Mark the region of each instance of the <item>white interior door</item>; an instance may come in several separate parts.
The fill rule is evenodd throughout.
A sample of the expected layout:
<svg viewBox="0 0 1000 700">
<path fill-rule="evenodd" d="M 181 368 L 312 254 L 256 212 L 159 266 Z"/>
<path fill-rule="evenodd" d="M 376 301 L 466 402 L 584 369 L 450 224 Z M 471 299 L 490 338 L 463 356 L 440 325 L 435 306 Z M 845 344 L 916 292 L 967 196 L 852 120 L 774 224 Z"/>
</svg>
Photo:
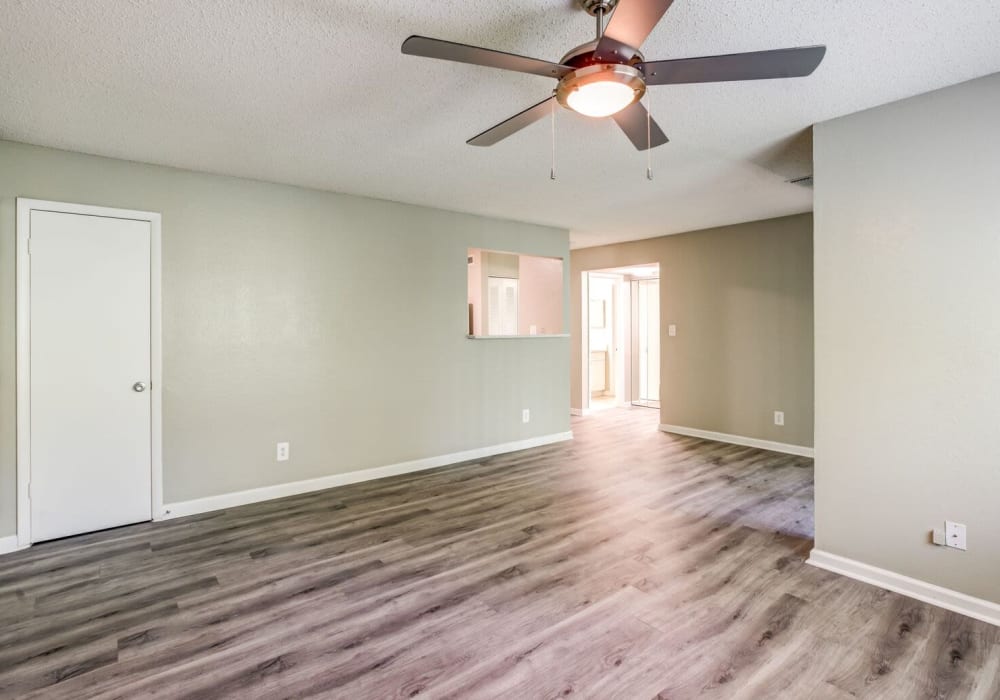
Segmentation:
<svg viewBox="0 0 1000 700">
<path fill-rule="evenodd" d="M 31 540 L 35 542 L 152 519 L 151 409 L 151 222 L 131 219 L 31 210 L 29 247 L 30 427 L 30 510 Z"/>
</svg>

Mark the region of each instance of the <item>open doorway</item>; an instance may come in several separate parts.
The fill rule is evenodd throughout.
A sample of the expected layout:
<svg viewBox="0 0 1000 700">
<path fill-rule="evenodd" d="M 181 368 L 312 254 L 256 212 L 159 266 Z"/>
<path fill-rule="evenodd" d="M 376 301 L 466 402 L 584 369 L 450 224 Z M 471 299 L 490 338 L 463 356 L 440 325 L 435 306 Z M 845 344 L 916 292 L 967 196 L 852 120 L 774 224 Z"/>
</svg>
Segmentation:
<svg viewBox="0 0 1000 700">
<path fill-rule="evenodd" d="M 588 411 L 630 405 L 658 408 L 660 399 L 659 264 L 649 264 L 584 272 L 583 345 L 585 360 L 583 364 L 584 409 Z"/>
</svg>

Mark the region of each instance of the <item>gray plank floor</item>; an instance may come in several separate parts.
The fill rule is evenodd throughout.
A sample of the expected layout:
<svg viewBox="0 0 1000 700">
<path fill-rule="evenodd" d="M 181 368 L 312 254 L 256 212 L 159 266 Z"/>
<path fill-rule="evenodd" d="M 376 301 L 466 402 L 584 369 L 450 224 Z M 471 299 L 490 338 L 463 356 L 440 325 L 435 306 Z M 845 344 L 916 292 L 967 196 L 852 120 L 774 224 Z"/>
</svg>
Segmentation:
<svg viewBox="0 0 1000 700">
<path fill-rule="evenodd" d="M 1000 632 L 997 628 L 804 565 L 812 536 L 812 466 L 807 459 L 659 433 L 656 410 L 617 409 L 574 421 L 575 441 L 471 463 L 156 524 L 145 524 L 44 544 L 0 559 L 0 696 L 59 698 L 396 698 L 400 697 L 465 698 L 1000 698 Z"/>
</svg>

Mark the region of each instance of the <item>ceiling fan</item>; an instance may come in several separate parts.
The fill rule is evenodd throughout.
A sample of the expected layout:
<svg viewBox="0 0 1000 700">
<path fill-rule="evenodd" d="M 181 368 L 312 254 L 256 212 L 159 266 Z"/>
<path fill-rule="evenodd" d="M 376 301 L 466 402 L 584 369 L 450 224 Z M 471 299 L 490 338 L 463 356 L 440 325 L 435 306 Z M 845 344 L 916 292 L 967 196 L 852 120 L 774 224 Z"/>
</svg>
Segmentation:
<svg viewBox="0 0 1000 700">
<path fill-rule="evenodd" d="M 596 18 L 597 38 L 571 50 L 558 63 L 421 36 L 411 36 L 402 43 L 402 53 L 540 75 L 559 80 L 553 95 L 468 140 L 469 145 L 491 146 L 549 114 L 555 100 L 563 107 L 589 117 L 612 117 L 637 149 L 643 150 L 664 144 L 669 140 L 640 102 L 648 86 L 676 84 L 798 77 L 810 75 L 823 60 L 826 46 L 813 46 L 713 56 L 647 62 L 638 49 L 674 0 L 579 0 L 583 9 Z M 605 15 L 614 11 L 605 27 Z"/>
</svg>

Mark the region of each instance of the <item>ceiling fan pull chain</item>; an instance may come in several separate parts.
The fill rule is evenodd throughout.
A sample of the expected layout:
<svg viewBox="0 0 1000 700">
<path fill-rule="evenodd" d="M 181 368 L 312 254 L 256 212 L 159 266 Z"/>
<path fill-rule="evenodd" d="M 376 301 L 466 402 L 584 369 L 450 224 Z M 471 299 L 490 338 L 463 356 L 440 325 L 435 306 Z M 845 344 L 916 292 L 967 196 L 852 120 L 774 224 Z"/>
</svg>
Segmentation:
<svg viewBox="0 0 1000 700">
<path fill-rule="evenodd" d="M 555 146 L 555 131 L 556 109 L 556 101 L 552 99 L 551 124 L 551 159 L 550 180 L 555 180 L 556 176 L 555 169 L 556 165 Z"/>
<path fill-rule="evenodd" d="M 648 180 L 652 181 L 651 154 L 652 150 L 651 145 L 651 100 L 647 91 L 646 103 L 647 120 L 647 171 L 646 175 Z"/>
</svg>

